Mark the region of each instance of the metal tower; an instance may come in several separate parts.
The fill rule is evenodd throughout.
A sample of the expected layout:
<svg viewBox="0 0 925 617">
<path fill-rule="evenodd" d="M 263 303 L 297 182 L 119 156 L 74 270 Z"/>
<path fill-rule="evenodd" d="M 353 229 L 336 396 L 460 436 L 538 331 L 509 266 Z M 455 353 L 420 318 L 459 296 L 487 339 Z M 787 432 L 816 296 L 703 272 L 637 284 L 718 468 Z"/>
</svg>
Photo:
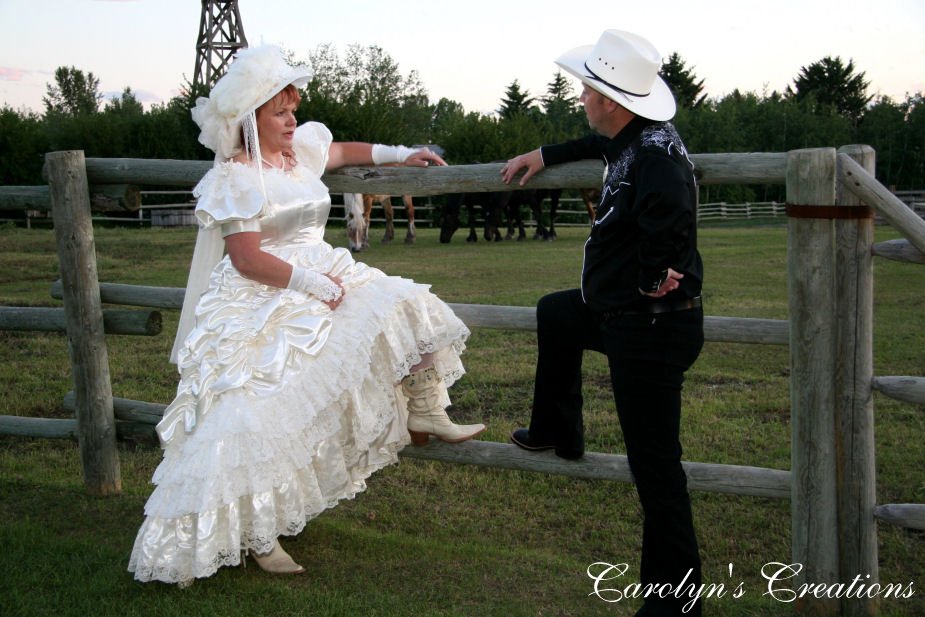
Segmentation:
<svg viewBox="0 0 925 617">
<path fill-rule="evenodd" d="M 197 46 L 197 55 L 193 83 L 194 92 L 200 87 L 210 89 L 217 79 L 223 75 L 230 61 L 238 50 L 248 46 L 236 0 L 202 0 L 202 11 Z"/>
</svg>

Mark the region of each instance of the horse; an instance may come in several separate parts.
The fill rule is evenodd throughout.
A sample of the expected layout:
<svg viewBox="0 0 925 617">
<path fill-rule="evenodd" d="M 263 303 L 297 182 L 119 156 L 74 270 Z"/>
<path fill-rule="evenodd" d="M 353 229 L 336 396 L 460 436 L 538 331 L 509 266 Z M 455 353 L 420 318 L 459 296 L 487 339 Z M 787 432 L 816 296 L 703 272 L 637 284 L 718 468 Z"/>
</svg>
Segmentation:
<svg viewBox="0 0 925 617">
<path fill-rule="evenodd" d="M 445 244 L 450 242 L 453 235 L 460 226 L 459 216 L 461 207 L 466 206 L 470 231 L 466 242 L 475 242 L 479 239 L 476 230 L 476 208 L 481 205 L 484 225 L 484 237 L 486 241 L 500 241 L 502 237 L 498 229 L 499 225 L 499 215 L 505 204 L 505 192 L 478 192 L 476 193 L 454 193 L 446 195 L 446 203 L 442 210 L 440 234 L 440 242 Z"/>
<path fill-rule="evenodd" d="M 388 243 L 394 239 L 394 211 L 390 195 L 360 194 L 345 194 L 344 198 L 348 240 L 351 251 L 357 252 L 361 251 L 369 246 L 368 234 L 372 208 L 374 204 L 380 204 L 383 209 L 386 221 L 386 229 L 381 242 Z M 408 221 L 408 228 L 404 242 L 408 244 L 414 244 L 416 235 L 413 198 L 409 195 L 402 195 Z"/>
<path fill-rule="evenodd" d="M 563 189 L 524 189 L 522 190 L 479 193 L 462 193 L 448 195 L 442 218 L 440 239 L 441 243 L 449 243 L 453 234 L 459 227 L 459 214 L 461 206 L 465 205 L 468 211 L 470 232 L 466 242 L 475 242 L 478 238 L 475 228 L 475 208 L 481 204 L 483 213 L 485 239 L 497 241 L 502 238 L 499 230 L 502 214 L 507 218 L 507 232 L 505 239 L 515 239 L 515 226 L 517 230 L 516 240 L 521 241 L 527 237 L 521 211 L 522 206 L 529 207 L 536 222 L 535 239 L 556 240 L 555 220 Z M 595 205 L 600 198 L 600 191 L 596 189 L 581 189 L 581 196 L 589 217 L 589 221 L 593 223 L 595 216 Z M 549 228 L 543 224 L 542 205 L 546 198 L 550 199 Z"/>
<path fill-rule="evenodd" d="M 534 235 L 534 239 L 554 240 L 558 238 L 555 229 L 555 221 L 562 192 L 562 189 L 537 189 L 530 198 L 530 203 L 537 225 L 536 231 Z M 580 197 L 586 209 L 590 225 L 594 223 L 596 216 L 596 206 L 599 202 L 601 197 L 601 189 L 591 188 L 579 189 Z M 548 197 L 550 201 L 550 221 L 548 231 L 542 223 L 542 201 Z"/>
<path fill-rule="evenodd" d="M 585 188 L 580 190 L 580 195 L 588 213 L 589 218 L 589 222 L 593 225 L 596 218 L 596 204 L 600 203 L 601 195 L 601 190 L 596 188 Z"/>
<path fill-rule="evenodd" d="M 554 224 L 562 189 L 527 189 L 508 192 L 504 197 L 500 198 L 500 206 L 507 216 L 508 228 L 507 239 L 514 239 L 514 226 L 518 228 L 517 240 L 521 241 L 527 238 L 521 213 L 521 206 L 527 206 L 531 211 L 536 222 L 536 228 L 534 234 L 534 239 L 553 240 L 557 238 Z M 542 210 L 543 200 L 550 198 L 550 224 L 548 230 L 543 223 Z"/>
</svg>

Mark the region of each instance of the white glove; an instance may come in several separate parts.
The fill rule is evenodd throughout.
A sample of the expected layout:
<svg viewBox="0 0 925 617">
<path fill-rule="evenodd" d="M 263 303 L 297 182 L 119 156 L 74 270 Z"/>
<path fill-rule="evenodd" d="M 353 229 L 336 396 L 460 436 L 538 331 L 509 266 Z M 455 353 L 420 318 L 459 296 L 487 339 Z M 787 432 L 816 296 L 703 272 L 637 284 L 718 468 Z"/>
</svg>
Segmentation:
<svg viewBox="0 0 925 617">
<path fill-rule="evenodd" d="M 403 145 L 395 146 L 389 146 L 381 144 L 374 144 L 372 147 L 372 159 L 374 164 L 378 165 L 398 163 L 404 163 L 410 155 L 418 151 L 418 149 L 409 148 Z"/>
<path fill-rule="evenodd" d="M 324 302 L 329 302 L 336 301 L 341 298 L 343 292 L 342 288 L 329 277 L 309 269 L 293 266 L 291 276 L 287 286 L 288 289 L 298 291 L 315 296 Z"/>
</svg>

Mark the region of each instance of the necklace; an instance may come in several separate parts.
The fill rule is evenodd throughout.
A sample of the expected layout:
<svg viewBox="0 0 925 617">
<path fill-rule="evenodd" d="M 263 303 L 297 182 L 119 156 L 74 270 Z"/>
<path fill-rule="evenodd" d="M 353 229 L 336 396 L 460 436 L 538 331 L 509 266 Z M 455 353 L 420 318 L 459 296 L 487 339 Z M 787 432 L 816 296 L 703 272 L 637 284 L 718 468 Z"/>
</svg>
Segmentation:
<svg viewBox="0 0 925 617">
<path fill-rule="evenodd" d="M 278 169 L 285 172 L 286 162 L 285 157 L 281 157 L 281 164 L 277 166 L 270 162 L 265 159 L 265 158 L 261 157 L 261 162 L 271 168 Z"/>
</svg>

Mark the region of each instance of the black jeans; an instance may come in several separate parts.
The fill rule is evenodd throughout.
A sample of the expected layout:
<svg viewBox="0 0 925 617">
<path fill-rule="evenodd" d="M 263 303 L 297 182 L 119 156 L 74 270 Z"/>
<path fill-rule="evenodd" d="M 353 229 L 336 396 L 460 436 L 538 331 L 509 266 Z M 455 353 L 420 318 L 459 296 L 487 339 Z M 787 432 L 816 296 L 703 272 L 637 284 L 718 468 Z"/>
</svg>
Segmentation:
<svg viewBox="0 0 925 617">
<path fill-rule="evenodd" d="M 680 608 L 691 600 L 690 585 L 700 588 L 701 568 L 685 474 L 681 465 L 680 425 L 682 385 L 685 371 L 694 363 L 703 345 L 703 312 L 701 308 L 658 314 L 618 314 L 607 317 L 591 311 L 584 303 L 579 290 L 568 290 L 544 296 L 537 305 L 538 339 L 538 359 L 530 433 L 537 441 L 554 443 L 563 450 L 575 452 L 584 450 L 581 383 L 582 356 L 585 349 L 607 354 L 615 402 L 629 462 L 644 514 L 641 565 L 641 583 L 678 586 L 687 577 L 679 599 L 650 597 L 639 615 L 681 615 Z M 701 615 L 699 602 L 686 615 Z"/>
</svg>

